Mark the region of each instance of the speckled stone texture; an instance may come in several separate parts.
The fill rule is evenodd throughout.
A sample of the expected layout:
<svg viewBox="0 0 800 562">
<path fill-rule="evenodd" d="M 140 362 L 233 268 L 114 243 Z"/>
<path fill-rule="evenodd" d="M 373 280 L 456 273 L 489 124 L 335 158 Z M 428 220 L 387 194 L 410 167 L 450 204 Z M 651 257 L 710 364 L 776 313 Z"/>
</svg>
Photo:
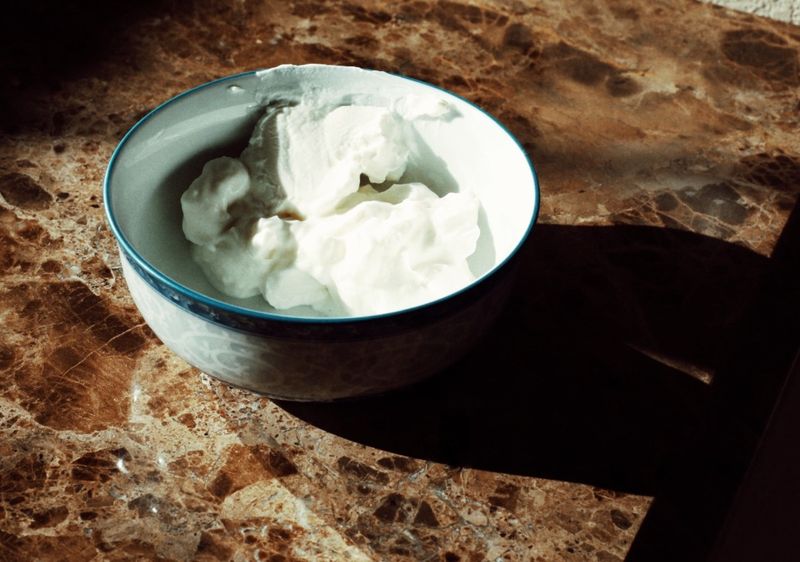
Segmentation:
<svg viewBox="0 0 800 562">
<path fill-rule="evenodd" d="M 736 452 L 751 444 L 758 428 L 734 417 L 711 396 L 732 342 L 800 191 L 800 29 L 686 0 L 528 1 L 273 2 L 213 1 L 137 3 L 26 3 L 19 18 L 5 18 L 0 120 L 0 560 L 167 560 L 577 560 L 620 561 L 630 552 L 660 552 L 668 560 L 693 560 L 709 547 L 705 501 L 730 474 Z M 542 186 L 541 222 L 521 256 L 519 285 L 494 331 L 465 361 L 429 382 L 385 398 L 333 405 L 280 405 L 206 378 L 169 353 L 143 324 L 128 295 L 102 209 L 101 182 L 106 162 L 122 134 L 154 105 L 198 83 L 248 69 L 307 62 L 353 64 L 407 74 L 451 89 L 494 113 L 516 134 L 538 167 Z M 719 452 L 715 462 L 701 460 L 707 450 Z"/>
<path fill-rule="evenodd" d="M 703 0 L 712 2 L 718 5 L 784 21 L 800 24 L 800 0 Z"/>
</svg>

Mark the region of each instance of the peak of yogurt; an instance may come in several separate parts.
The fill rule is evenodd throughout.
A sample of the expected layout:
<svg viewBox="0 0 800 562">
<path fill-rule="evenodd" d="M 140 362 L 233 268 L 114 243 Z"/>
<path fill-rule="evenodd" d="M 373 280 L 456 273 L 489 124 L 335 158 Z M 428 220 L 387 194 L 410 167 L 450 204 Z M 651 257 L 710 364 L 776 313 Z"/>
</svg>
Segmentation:
<svg viewBox="0 0 800 562">
<path fill-rule="evenodd" d="M 271 187 L 275 197 L 279 192 L 283 197 L 281 208 L 303 217 L 312 217 L 329 213 L 342 198 L 358 190 L 362 173 L 372 183 L 396 182 L 404 173 L 409 153 L 406 136 L 406 124 L 398 114 L 386 108 L 366 106 L 342 106 L 326 111 L 312 105 L 302 104 L 270 111 L 257 125 L 248 147 L 240 158 L 252 173 L 255 181 Z"/>
<path fill-rule="evenodd" d="M 462 288 L 475 278 L 466 263 L 477 244 L 479 202 L 471 192 L 456 192 L 440 197 L 421 182 L 402 182 L 420 140 L 413 130 L 414 119 L 450 119 L 454 116 L 445 101 L 419 98 L 398 100 L 393 107 L 323 104 L 308 100 L 266 109 L 239 159 L 224 157 L 210 161 L 181 197 L 184 234 L 193 245 L 192 255 L 214 287 L 235 299 L 261 295 L 279 312 L 308 306 L 321 315 L 356 316 L 389 312 L 429 302 Z"/>
</svg>

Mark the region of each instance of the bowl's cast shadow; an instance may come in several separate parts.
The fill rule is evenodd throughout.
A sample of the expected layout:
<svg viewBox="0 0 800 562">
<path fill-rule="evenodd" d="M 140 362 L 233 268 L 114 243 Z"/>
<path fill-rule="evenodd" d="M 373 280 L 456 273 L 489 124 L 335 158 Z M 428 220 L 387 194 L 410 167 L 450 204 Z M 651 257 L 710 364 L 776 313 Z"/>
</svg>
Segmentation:
<svg viewBox="0 0 800 562">
<path fill-rule="evenodd" d="M 540 224 L 519 256 L 518 282 L 506 309 L 485 340 L 459 363 L 432 379 L 402 391 L 369 399 L 328 404 L 280 403 L 287 411 L 317 426 L 351 440 L 396 453 L 453 465 L 582 483 L 656 497 L 628 558 L 635 560 L 666 560 L 678 553 L 688 560 L 707 551 L 759 432 L 744 404 L 738 404 L 724 379 L 733 344 L 742 337 L 741 327 L 768 274 L 769 260 L 742 247 L 712 238 L 675 230 L 635 226 L 583 227 Z"/>
</svg>

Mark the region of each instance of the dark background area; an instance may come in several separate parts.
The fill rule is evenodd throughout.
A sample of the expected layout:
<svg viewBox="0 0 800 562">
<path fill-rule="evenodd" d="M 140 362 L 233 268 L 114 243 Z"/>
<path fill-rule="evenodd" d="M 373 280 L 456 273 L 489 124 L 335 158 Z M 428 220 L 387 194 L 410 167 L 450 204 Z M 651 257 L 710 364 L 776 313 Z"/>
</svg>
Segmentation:
<svg viewBox="0 0 800 562">
<path fill-rule="evenodd" d="M 0 45 L 4 49 L 0 61 L 3 71 L 10 74 L 10 85 L 14 86 L 16 82 L 35 83 L 57 87 L 62 79 L 80 75 L 83 71 L 118 49 L 123 50 L 126 46 L 119 41 L 121 33 L 141 18 L 159 14 L 161 10 L 175 6 L 175 2 L 168 0 L 147 0 L 127 3 L 105 2 L 98 0 L 67 0 L 62 2 L 43 0 L 10 3 L 0 23 Z"/>
<path fill-rule="evenodd" d="M 132 66 L 136 65 L 135 56 L 126 54 L 128 50 L 124 37 L 124 31 L 137 21 L 174 5 L 174 1 L 146 0 L 134 2 L 104 2 L 99 0 L 69 1 L 30 0 L 23 2 L 14 2 L 4 8 L 4 14 L 0 21 L 0 71 L 3 77 L 0 88 L 0 132 L 15 132 L 47 114 L 49 108 L 31 103 L 31 99 L 57 93 L 62 87 L 65 80 L 92 75 L 92 70 L 107 58 L 114 56 L 127 58 Z"/>
</svg>

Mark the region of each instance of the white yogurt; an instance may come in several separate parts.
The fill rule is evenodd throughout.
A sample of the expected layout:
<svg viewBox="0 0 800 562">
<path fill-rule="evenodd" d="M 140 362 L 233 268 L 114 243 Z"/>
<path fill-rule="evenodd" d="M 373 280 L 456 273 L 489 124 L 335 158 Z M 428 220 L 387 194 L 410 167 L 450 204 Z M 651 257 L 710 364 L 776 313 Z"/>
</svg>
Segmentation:
<svg viewBox="0 0 800 562">
<path fill-rule="evenodd" d="M 273 308 L 284 311 L 306 305 L 322 314 L 338 316 L 379 314 L 429 302 L 464 287 L 475 278 L 466 261 L 474 252 L 479 235 L 477 198 L 470 192 L 449 193 L 441 198 L 420 182 L 400 183 L 412 156 L 422 154 L 413 128 L 415 119 L 451 119 L 446 102 L 403 99 L 391 109 L 377 106 L 324 104 L 307 99 L 292 105 L 269 108 L 257 125 L 240 159 L 224 157 L 210 161 L 182 197 L 184 235 L 192 244 L 192 255 L 214 287 L 233 298 L 246 298 L 261 294 Z"/>
</svg>

